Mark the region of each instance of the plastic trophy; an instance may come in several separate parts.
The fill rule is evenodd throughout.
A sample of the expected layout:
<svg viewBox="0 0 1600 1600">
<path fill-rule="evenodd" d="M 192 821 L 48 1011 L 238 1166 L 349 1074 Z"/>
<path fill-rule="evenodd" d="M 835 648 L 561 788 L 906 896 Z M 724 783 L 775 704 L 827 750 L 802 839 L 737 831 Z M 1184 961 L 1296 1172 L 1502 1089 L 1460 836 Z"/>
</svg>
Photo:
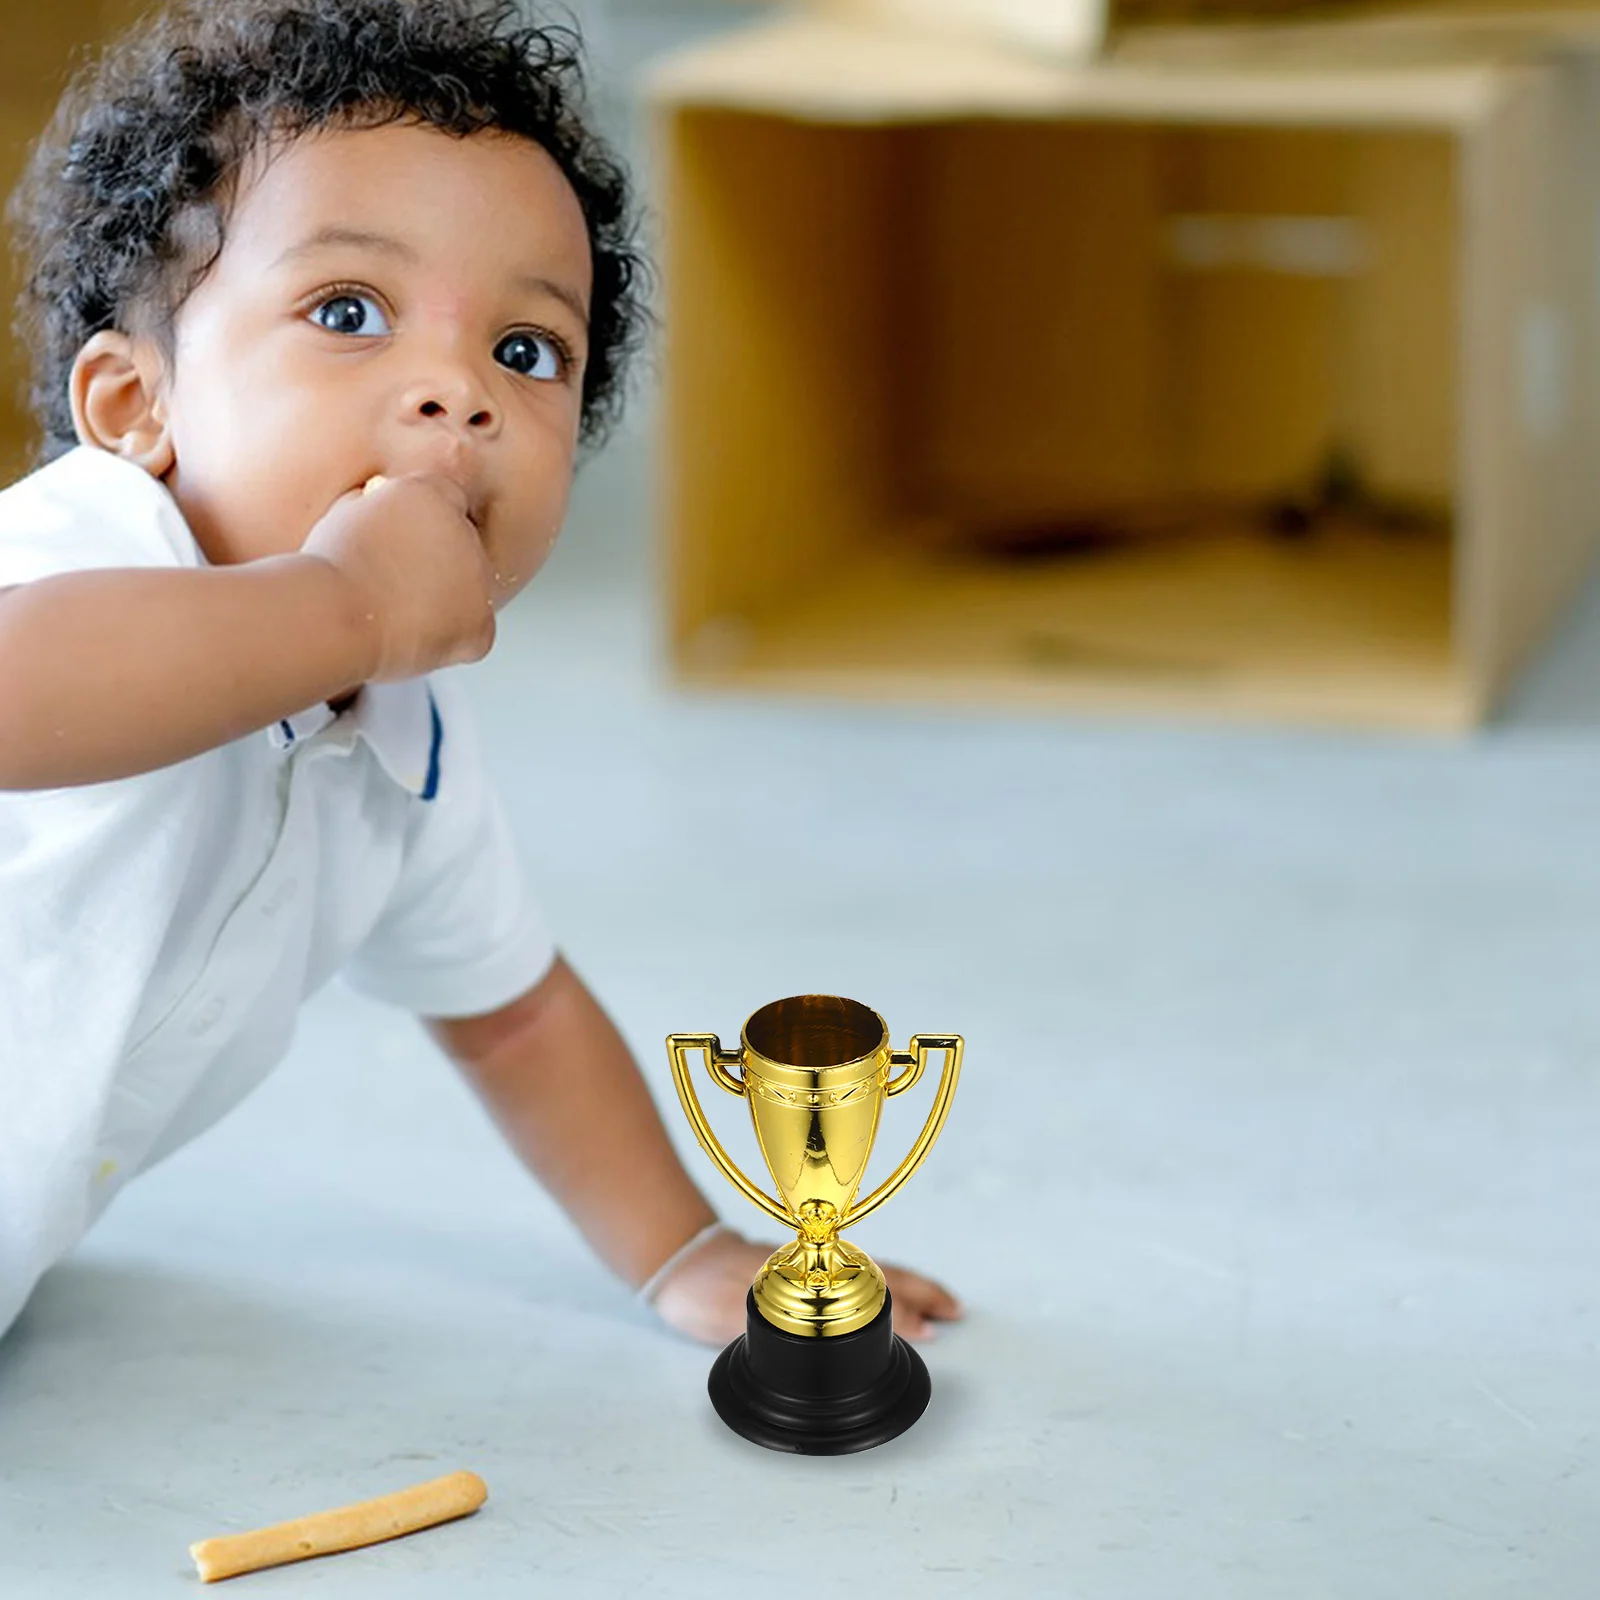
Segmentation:
<svg viewBox="0 0 1600 1600">
<path fill-rule="evenodd" d="M 840 1237 L 841 1230 L 863 1220 L 900 1189 L 922 1162 L 943 1128 L 959 1078 L 964 1040 L 952 1035 L 916 1035 L 908 1052 L 892 1051 L 884 1019 L 863 1004 L 836 996 L 804 995 L 770 1003 L 748 1018 L 737 1050 L 725 1050 L 713 1034 L 673 1034 L 667 1040 L 676 1088 L 699 1143 L 736 1189 L 795 1235 L 763 1264 L 746 1299 L 747 1331 L 719 1355 L 709 1378 L 710 1399 L 725 1423 L 744 1437 L 772 1449 L 809 1454 L 840 1454 L 871 1448 L 901 1434 L 919 1419 L 931 1395 L 929 1375 L 919 1355 L 892 1330 L 892 1299 L 881 1271 L 866 1253 Z M 908 1155 L 864 1201 L 857 1199 L 885 1102 L 915 1086 L 935 1052 L 943 1052 L 942 1074 L 927 1120 Z M 715 1084 L 749 1105 L 757 1141 L 778 1193 L 769 1195 L 742 1172 L 717 1140 L 696 1094 L 689 1058 L 699 1051 Z"/>
</svg>

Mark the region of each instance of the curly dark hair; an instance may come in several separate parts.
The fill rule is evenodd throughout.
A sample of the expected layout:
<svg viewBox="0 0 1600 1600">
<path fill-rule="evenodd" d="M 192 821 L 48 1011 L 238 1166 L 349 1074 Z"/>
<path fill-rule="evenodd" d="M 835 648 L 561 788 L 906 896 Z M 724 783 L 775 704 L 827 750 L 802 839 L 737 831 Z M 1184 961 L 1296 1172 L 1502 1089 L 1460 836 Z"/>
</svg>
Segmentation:
<svg viewBox="0 0 1600 1600">
<path fill-rule="evenodd" d="M 598 443 L 620 413 L 627 363 L 643 336 L 646 275 L 627 174 L 587 120 L 579 37 L 572 27 L 526 23 L 515 0 L 177 0 L 80 69 L 33 153 L 9 209 L 25 277 L 15 326 L 33 361 L 31 404 L 44 429 L 41 459 L 50 460 L 76 443 L 68 392 L 76 352 L 98 330 L 152 331 L 170 353 L 175 315 L 221 254 L 240 166 L 260 140 L 303 134 L 326 125 L 367 128 L 411 120 L 460 137 L 490 130 L 520 136 L 540 145 L 556 161 L 581 202 L 592 248 L 594 280 L 582 428 L 585 443 Z"/>
</svg>

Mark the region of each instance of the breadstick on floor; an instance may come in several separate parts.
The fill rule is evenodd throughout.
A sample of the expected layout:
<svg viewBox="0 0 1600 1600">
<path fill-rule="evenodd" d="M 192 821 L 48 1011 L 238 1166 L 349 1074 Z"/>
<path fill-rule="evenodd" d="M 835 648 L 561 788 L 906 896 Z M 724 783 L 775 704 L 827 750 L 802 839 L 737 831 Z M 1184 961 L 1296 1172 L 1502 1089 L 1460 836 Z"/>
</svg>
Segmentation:
<svg viewBox="0 0 1600 1600">
<path fill-rule="evenodd" d="M 189 1547 L 201 1578 L 208 1583 L 269 1567 L 366 1546 L 398 1537 L 476 1512 L 487 1499 L 486 1485 L 476 1474 L 463 1471 L 362 1503 L 297 1519 L 256 1531 L 202 1540 Z"/>
</svg>

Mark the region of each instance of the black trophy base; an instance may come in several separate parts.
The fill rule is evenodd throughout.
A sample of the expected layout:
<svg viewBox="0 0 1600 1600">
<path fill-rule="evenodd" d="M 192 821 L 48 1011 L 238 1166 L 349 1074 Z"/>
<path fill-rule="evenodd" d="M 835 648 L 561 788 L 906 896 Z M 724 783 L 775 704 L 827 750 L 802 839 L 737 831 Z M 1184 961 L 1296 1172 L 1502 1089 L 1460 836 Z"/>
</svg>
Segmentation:
<svg viewBox="0 0 1600 1600">
<path fill-rule="evenodd" d="M 920 1356 L 893 1331 L 891 1297 L 871 1323 L 851 1333 L 832 1338 L 806 1338 L 776 1328 L 760 1317 L 752 1294 L 747 1297 L 747 1332 L 718 1355 L 707 1384 L 714 1408 L 725 1423 L 743 1437 L 769 1449 L 812 1455 L 840 1455 L 873 1448 L 907 1431 L 924 1412 L 932 1392 L 928 1372 Z"/>
</svg>

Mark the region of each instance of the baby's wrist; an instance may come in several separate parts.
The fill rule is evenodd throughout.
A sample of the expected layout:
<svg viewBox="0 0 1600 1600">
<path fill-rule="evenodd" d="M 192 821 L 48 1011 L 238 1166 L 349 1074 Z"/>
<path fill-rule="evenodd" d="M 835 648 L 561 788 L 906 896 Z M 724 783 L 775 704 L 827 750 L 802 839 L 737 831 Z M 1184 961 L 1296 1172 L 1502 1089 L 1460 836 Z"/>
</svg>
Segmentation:
<svg viewBox="0 0 1600 1600">
<path fill-rule="evenodd" d="M 644 1304 L 653 1306 L 660 1292 L 678 1271 L 715 1240 L 725 1235 L 732 1236 L 732 1230 L 719 1221 L 713 1221 L 702 1228 L 667 1257 L 636 1291 L 637 1297 Z"/>
<path fill-rule="evenodd" d="M 327 638 L 336 642 L 339 659 L 337 675 L 345 686 L 376 680 L 382 675 L 385 664 L 384 632 L 377 608 L 355 577 L 336 561 L 318 551 L 306 550 L 280 558 L 287 563 L 297 563 L 307 583 L 317 585 L 330 620 Z"/>
</svg>

